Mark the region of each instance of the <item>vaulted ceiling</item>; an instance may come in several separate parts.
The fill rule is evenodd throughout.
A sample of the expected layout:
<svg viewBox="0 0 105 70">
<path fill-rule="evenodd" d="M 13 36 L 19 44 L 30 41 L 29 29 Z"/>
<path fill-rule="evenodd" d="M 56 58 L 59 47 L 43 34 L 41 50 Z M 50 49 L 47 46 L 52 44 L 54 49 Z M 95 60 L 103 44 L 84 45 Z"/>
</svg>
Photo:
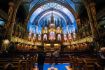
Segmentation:
<svg viewBox="0 0 105 70">
<path fill-rule="evenodd" d="M 21 4 L 18 14 L 19 13 L 23 13 L 19 11 L 24 10 L 23 12 L 27 14 L 26 15 L 29 13 L 30 5 L 31 4 L 34 2 L 35 3 L 36 2 L 37 4 L 37 2 L 41 3 L 43 1 L 47 1 L 45 0 L 23 0 L 22 6 Z M 81 1 L 82 0 L 57 0 L 58 1 L 62 1 L 66 3 L 70 3 L 68 2 L 70 1 L 76 6 L 75 10 L 79 13 L 78 14 L 83 12 L 84 11 L 84 7 L 82 6 L 84 6 Z M 10 0 L 0 0 L 0 10 L 2 10 L 7 13 L 8 11 L 8 4 Z M 105 0 L 95 0 L 96 6 L 96 10 L 99 11 L 101 10 L 99 9 L 103 9 L 105 6 Z M 53 0 L 48 0 L 51 1 Z M 77 6 L 78 6 L 78 7 L 77 8 Z M 24 9 L 23 10 L 23 8 L 24 8 Z M 55 1 L 56 1 L 56 0 L 55 0 Z"/>
<path fill-rule="evenodd" d="M 86 9 L 82 1 L 83 0 L 23 0 L 20 6 L 19 7 L 18 11 L 17 12 L 17 21 L 20 22 L 24 22 L 27 18 L 29 21 L 35 11 L 40 7 L 42 6 L 46 8 L 45 6 L 49 6 L 47 7 L 52 6 L 50 8 L 54 7 L 54 6 L 58 7 L 57 6 L 53 4 L 51 6 L 50 3 L 56 3 L 67 8 L 72 14 L 74 17 L 75 18 L 82 17 L 80 18 L 87 17 L 87 14 Z M 5 13 L 6 16 L 8 14 L 8 10 L 9 6 L 8 4 L 10 0 L 0 0 L 0 10 L 4 13 Z M 105 0 L 96 0 L 94 1 L 96 4 L 96 8 L 97 12 L 101 12 L 99 11 L 105 7 L 104 3 L 105 5 Z M 43 14 L 42 15 L 40 14 L 45 12 L 43 11 L 48 11 L 48 9 L 44 10 L 38 14 L 37 13 L 38 18 L 35 18 L 34 16 L 34 20 L 40 18 Z M 59 9 L 57 9 L 61 12 L 58 12 L 56 9 L 57 12 L 64 16 L 65 17 L 64 15 L 65 15 L 69 16 L 63 12 Z M 15 3 L 15 0 L 11 0 L 14 1 Z M 67 19 L 68 17 L 64 18 Z M 48 4 L 49 3 L 49 5 L 45 5 Z M 49 9 L 50 11 L 52 10 L 50 9 Z M 0 17 L 2 15 L 1 13 Z M 5 16 L 4 19 L 6 18 Z M 68 20 L 67 21 L 68 23 Z"/>
</svg>

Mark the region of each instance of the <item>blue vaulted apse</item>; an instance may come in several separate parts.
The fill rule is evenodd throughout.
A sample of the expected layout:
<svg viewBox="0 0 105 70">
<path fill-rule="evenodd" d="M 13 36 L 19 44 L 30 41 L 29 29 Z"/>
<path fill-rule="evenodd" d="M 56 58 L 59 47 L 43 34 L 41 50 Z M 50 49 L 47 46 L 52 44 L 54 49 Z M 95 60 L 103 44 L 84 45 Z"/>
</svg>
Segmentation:
<svg viewBox="0 0 105 70">
<path fill-rule="evenodd" d="M 77 27 L 75 18 L 73 14 L 65 7 L 57 3 L 51 2 L 49 3 L 47 3 L 41 6 L 34 11 L 29 20 L 27 28 L 29 32 L 32 31 L 32 32 L 37 34 L 41 34 L 41 30 L 43 26 L 44 27 L 48 25 L 48 23 L 50 20 L 51 15 L 53 14 L 55 22 L 57 26 L 61 26 L 65 35 L 66 34 L 69 33 L 67 32 L 71 33 L 75 31 L 76 29 L 77 31 Z M 74 10 L 75 10 L 74 6 L 71 2 L 70 5 L 70 7 L 71 5 Z M 30 8 L 31 9 L 33 6 L 30 7 Z"/>
</svg>

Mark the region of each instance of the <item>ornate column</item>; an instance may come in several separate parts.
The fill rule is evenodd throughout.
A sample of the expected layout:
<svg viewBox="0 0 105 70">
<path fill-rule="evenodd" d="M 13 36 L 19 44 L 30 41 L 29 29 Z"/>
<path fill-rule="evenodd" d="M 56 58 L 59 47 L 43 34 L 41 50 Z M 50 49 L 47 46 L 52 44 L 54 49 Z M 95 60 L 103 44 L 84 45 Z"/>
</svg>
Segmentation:
<svg viewBox="0 0 105 70">
<path fill-rule="evenodd" d="M 89 6 L 92 16 L 94 26 L 97 36 L 98 38 L 99 36 L 99 32 L 97 27 L 98 25 L 97 26 L 96 14 L 96 10 L 95 6 L 96 4 L 92 2 L 92 3 L 89 4 Z"/>
<path fill-rule="evenodd" d="M 29 24 L 25 22 L 29 22 L 27 21 L 29 20 L 25 19 L 24 24 L 25 34 L 24 35 L 24 39 L 27 39 L 28 33 L 27 28 L 27 24 Z"/>
<path fill-rule="evenodd" d="M 9 6 L 8 15 L 9 16 L 8 19 L 7 23 L 5 27 L 6 31 L 5 35 L 7 39 L 9 39 L 11 41 L 12 34 L 13 32 L 14 24 L 16 23 L 15 18 L 16 20 L 16 14 L 19 7 L 22 1 L 23 0 L 15 0 L 17 1 L 12 2 L 14 1 L 9 2 Z"/>
<path fill-rule="evenodd" d="M 83 0 L 85 6 L 87 10 L 87 12 L 89 19 L 91 29 L 93 40 L 96 42 L 99 37 L 99 35 L 97 27 L 96 15 L 96 11 L 95 4 L 93 1 L 94 0 Z"/>
<path fill-rule="evenodd" d="M 9 6 L 8 15 L 8 20 L 6 25 L 5 26 L 6 31 L 5 32 L 5 37 L 10 40 L 11 38 L 10 39 L 11 34 L 10 36 L 11 28 L 11 22 L 13 17 L 14 7 L 14 3 L 13 2 L 9 2 Z"/>
<path fill-rule="evenodd" d="M 19 7 L 22 2 L 22 0 L 15 0 L 17 1 L 13 1 L 15 2 L 13 15 L 12 17 L 10 29 L 10 41 L 13 33 L 14 27 L 15 22 L 16 24 L 16 14 Z"/>
<path fill-rule="evenodd" d="M 92 34 L 92 36 L 94 45 L 93 49 L 94 47 L 94 51 L 95 51 L 99 50 L 100 46 L 99 45 L 99 41 L 100 37 L 99 39 L 99 34 L 97 26 L 96 15 L 96 11 L 95 4 L 93 0 L 82 0 L 84 3 L 85 7 L 86 7 L 89 20 L 91 30 Z"/>
</svg>

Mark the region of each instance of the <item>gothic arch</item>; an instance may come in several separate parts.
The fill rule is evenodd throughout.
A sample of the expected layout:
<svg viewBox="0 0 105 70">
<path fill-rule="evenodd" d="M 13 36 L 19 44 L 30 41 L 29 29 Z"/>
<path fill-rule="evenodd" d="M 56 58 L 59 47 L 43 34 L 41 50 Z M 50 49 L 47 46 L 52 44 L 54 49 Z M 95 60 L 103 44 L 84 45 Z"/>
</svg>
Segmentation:
<svg viewBox="0 0 105 70">
<path fill-rule="evenodd" d="M 45 1 L 34 5 L 34 6 L 29 13 L 27 17 L 27 23 L 30 17 L 36 9 L 40 7 L 45 4 L 50 3 L 52 2 L 57 3 L 65 7 L 74 15 L 75 19 L 79 18 L 78 17 L 78 15 L 77 14 L 71 6 L 60 1 L 56 1 L 50 0 L 52 1 Z"/>
</svg>

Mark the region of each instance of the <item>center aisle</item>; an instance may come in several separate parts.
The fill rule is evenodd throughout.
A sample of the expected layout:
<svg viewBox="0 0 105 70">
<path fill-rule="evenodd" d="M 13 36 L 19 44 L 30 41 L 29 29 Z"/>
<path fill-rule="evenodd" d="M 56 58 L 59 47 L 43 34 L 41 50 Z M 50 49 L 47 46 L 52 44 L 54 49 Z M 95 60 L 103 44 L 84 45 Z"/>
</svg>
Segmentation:
<svg viewBox="0 0 105 70">
<path fill-rule="evenodd" d="M 67 70 L 66 67 L 67 66 L 71 65 L 68 63 L 64 63 L 62 64 L 55 64 L 54 67 L 55 68 L 58 70 Z M 44 70 L 49 70 L 47 69 L 52 67 L 52 65 L 50 64 L 46 64 L 48 63 L 44 64 Z"/>
</svg>

